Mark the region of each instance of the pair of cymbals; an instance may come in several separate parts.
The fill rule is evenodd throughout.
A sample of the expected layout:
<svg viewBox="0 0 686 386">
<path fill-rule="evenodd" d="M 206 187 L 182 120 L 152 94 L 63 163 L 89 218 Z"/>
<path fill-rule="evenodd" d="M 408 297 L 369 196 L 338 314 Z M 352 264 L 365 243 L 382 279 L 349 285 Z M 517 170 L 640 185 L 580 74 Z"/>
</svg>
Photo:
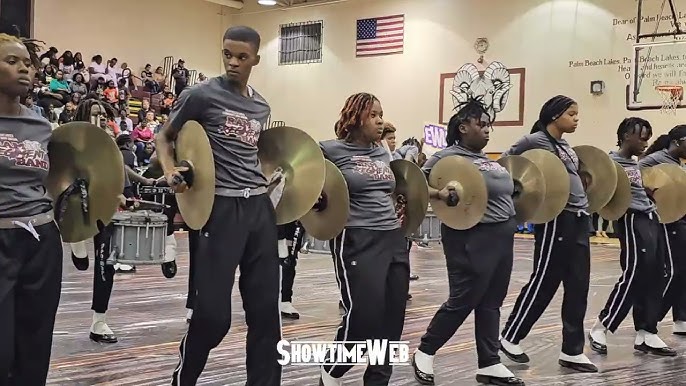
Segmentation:
<svg viewBox="0 0 686 386">
<path fill-rule="evenodd" d="M 610 201 L 602 208 L 598 210 L 598 214 L 604 219 L 609 221 L 613 221 L 617 220 L 625 214 L 629 208 L 632 200 L 631 185 L 627 174 L 623 167 L 618 162 L 613 161 L 616 172 L 617 180 L 616 186 Z"/>
<path fill-rule="evenodd" d="M 434 198 L 430 199 L 432 209 L 441 222 L 452 229 L 461 230 L 469 229 L 480 222 L 487 208 L 488 196 L 486 185 L 483 177 L 478 168 L 469 160 L 463 157 L 455 155 L 440 159 L 432 168 L 429 177 L 428 185 L 439 191 L 448 186 L 455 190 L 458 200 L 457 205 L 451 207 L 443 200 Z"/>
<path fill-rule="evenodd" d="M 410 236 L 417 230 L 424 220 L 428 207 L 429 197 L 428 186 L 425 175 L 416 164 L 407 160 L 400 159 L 391 161 L 390 166 L 395 178 L 396 186 L 394 194 L 394 198 L 396 202 L 402 201 L 404 216 L 404 220 L 402 224 L 406 236 Z"/>
<path fill-rule="evenodd" d="M 334 238 L 342 231 L 346 224 L 349 216 L 349 209 L 350 205 L 348 188 L 344 177 L 338 168 L 329 160 L 325 160 L 326 166 L 326 175 L 324 185 L 321 192 L 322 200 L 321 205 L 308 211 L 300 220 L 307 233 L 311 236 L 319 240 L 330 240 Z"/>
<path fill-rule="evenodd" d="M 588 213 L 595 213 L 602 209 L 612 200 L 618 185 L 617 169 L 615 163 L 605 151 L 590 145 L 581 145 L 573 148 L 579 159 L 579 175 L 584 183 L 588 201 Z"/>
<path fill-rule="evenodd" d="M 513 198 L 517 221 L 521 223 L 527 222 L 537 214 L 546 198 L 546 187 L 544 174 L 536 165 L 532 160 L 520 155 L 512 155 L 501 158 L 497 162 L 506 169 L 511 176 L 514 183 L 514 193 Z"/>
<path fill-rule="evenodd" d="M 320 197 L 326 179 L 327 169 L 324 157 L 318 144 L 305 132 L 297 128 L 285 126 L 270 128 L 261 133 L 258 143 L 258 155 L 263 173 L 269 178 L 275 171 L 280 170 L 285 180 L 282 196 L 275 208 L 277 221 L 277 225 L 289 223 L 299 219 L 311 210 Z"/>
<path fill-rule="evenodd" d="M 113 140 L 104 130 L 88 122 L 71 122 L 56 128 L 52 133 L 48 148 L 50 167 L 46 183 L 46 188 L 56 204 L 56 216 L 63 240 L 70 243 L 82 241 L 91 238 L 99 232 L 98 221 L 106 225 L 110 222 L 120 203 L 119 196 L 123 192 L 125 173 L 122 154 Z M 80 184 L 88 194 L 82 201 L 81 190 L 75 184 Z M 69 190 L 70 194 L 64 195 Z"/>
<path fill-rule="evenodd" d="M 686 192 L 686 173 L 679 166 L 671 164 L 662 164 L 655 166 L 641 169 L 644 187 L 653 191 L 652 196 L 656 204 L 658 214 L 662 223 L 668 224 L 678 221 L 686 215 L 686 200 L 684 200 L 684 192 Z"/>
</svg>

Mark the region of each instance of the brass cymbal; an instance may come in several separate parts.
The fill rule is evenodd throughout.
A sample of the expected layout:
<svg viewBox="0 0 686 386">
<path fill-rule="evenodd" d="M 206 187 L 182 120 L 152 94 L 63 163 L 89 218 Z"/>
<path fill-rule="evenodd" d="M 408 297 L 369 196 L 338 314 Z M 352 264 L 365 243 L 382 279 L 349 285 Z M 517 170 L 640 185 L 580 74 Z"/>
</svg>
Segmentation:
<svg viewBox="0 0 686 386">
<path fill-rule="evenodd" d="M 657 208 L 661 223 L 668 224 L 678 221 L 686 215 L 686 201 L 683 194 L 686 190 L 686 178 L 681 168 L 677 165 L 665 164 L 661 164 L 656 166 L 645 168 L 641 170 L 643 181 L 645 187 L 654 191 L 653 195 Z"/>
<path fill-rule="evenodd" d="M 543 175 L 545 183 L 545 196 L 540 207 L 532 217 L 527 221 L 530 223 L 539 224 L 551 221 L 560 214 L 565 207 L 568 201 L 570 192 L 570 180 L 566 168 L 561 160 L 554 154 L 548 150 L 538 149 L 532 149 L 523 153 L 522 156 L 530 160 L 536 165 Z"/>
<path fill-rule="evenodd" d="M 206 133 L 203 127 L 196 121 L 188 121 L 179 132 L 175 142 L 176 162 L 177 166 L 186 166 L 185 161 L 190 165 L 190 172 L 184 176 L 186 182 L 190 182 L 188 190 L 175 195 L 181 215 L 186 225 L 193 230 L 200 230 L 209 220 L 214 201 L 215 191 L 215 165 L 212 150 Z"/>
<path fill-rule="evenodd" d="M 589 213 L 594 213 L 606 206 L 613 197 L 617 183 L 617 175 L 616 168 L 612 160 L 606 152 L 590 145 L 581 145 L 573 148 L 579 159 L 579 174 L 586 185 L 585 189 L 587 194 L 589 205 L 588 209 Z"/>
<path fill-rule="evenodd" d="M 293 127 L 281 126 L 268 129 L 261 133 L 257 146 L 262 170 L 269 180 L 275 171 L 280 170 L 284 174 L 285 184 L 282 197 L 276 207 L 277 225 L 289 223 L 300 218 L 310 211 L 319 198 L 325 183 L 326 173 L 326 166 L 323 155 L 319 146 L 306 132 Z"/>
<path fill-rule="evenodd" d="M 119 195 L 123 193 L 125 173 L 122 154 L 113 140 L 104 130 L 90 123 L 78 121 L 65 124 L 55 129 L 48 146 L 50 166 L 46 187 L 50 195 L 55 201 L 55 211 L 63 241 L 71 243 L 89 239 L 98 233 L 98 220 L 105 224 L 110 222 L 120 204 Z M 67 195 L 62 196 L 77 181 L 82 181 L 87 192 L 87 213 L 82 209 L 81 189 L 77 188 Z M 63 213 L 59 213 L 61 207 L 65 208 Z"/>
<path fill-rule="evenodd" d="M 511 155 L 502 158 L 497 161 L 500 164 L 508 171 L 514 181 L 515 189 L 514 202 L 516 213 L 516 218 L 519 223 L 524 223 L 533 217 L 537 212 L 543 203 L 546 193 L 546 186 L 543 174 L 537 166 L 530 160 L 522 156 L 516 155 Z"/>
<path fill-rule="evenodd" d="M 404 213 L 405 217 L 402 226 L 405 231 L 406 236 L 410 236 L 417 230 L 424 220 L 428 207 L 429 195 L 428 190 L 428 186 L 425 175 L 415 163 L 405 160 L 400 159 L 391 161 L 390 167 L 394 174 L 396 182 L 396 186 L 394 194 L 396 203 L 403 201 L 405 206 Z"/>
<path fill-rule="evenodd" d="M 319 210 L 314 208 L 304 215 L 300 220 L 307 233 L 316 239 L 324 241 L 333 239 L 342 231 L 346 224 L 348 219 L 350 205 L 348 187 L 344 177 L 340 171 L 332 162 L 325 160 L 326 168 L 326 175 L 324 185 L 322 191 L 326 204 L 323 210 Z"/>
<path fill-rule="evenodd" d="M 613 160 L 617 175 L 617 183 L 614 194 L 606 206 L 602 208 L 597 212 L 602 218 L 609 221 L 613 221 L 617 220 L 626 213 L 630 206 L 632 197 L 630 181 L 626 172 L 622 166 L 617 162 Z"/>
<path fill-rule="evenodd" d="M 431 171 L 428 185 L 435 189 L 440 190 L 450 184 L 454 186 L 460 201 L 456 206 L 448 206 L 443 200 L 435 199 L 430 200 L 432 209 L 436 215 L 446 226 L 458 230 L 467 230 L 480 222 L 487 208 L 488 194 L 484 179 L 478 168 L 469 160 L 460 156 L 448 156 L 436 162 Z"/>
</svg>

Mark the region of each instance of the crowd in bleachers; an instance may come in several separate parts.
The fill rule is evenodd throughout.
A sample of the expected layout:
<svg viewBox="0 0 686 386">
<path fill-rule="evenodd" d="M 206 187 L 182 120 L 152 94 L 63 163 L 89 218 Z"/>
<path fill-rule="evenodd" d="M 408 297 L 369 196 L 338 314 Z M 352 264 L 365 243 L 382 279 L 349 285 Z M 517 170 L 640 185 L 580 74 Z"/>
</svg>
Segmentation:
<svg viewBox="0 0 686 386">
<path fill-rule="evenodd" d="M 32 92 L 22 100 L 23 104 L 48 120 L 56 127 L 74 120 L 78 104 L 85 98 L 95 98 L 112 107 L 113 114 L 100 123 L 101 127 L 115 139 L 124 133 L 134 141 L 139 165 L 146 165 L 154 151 L 154 136 L 165 122 L 176 98 L 191 81 L 190 72 L 185 66 L 184 59 L 179 59 L 168 76 L 162 66 L 158 66 L 153 73 L 151 64 L 145 64 L 138 77 L 127 62 L 120 62 L 116 57 L 103 62 L 103 55 L 94 55 L 88 65 L 84 61 L 81 53 L 67 50 L 61 53 L 53 46 L 40 56 L 42 66 L 37 71 Z M 206 79 L 203 74 L 199 74 L 198 82 Z"/>
</svg>

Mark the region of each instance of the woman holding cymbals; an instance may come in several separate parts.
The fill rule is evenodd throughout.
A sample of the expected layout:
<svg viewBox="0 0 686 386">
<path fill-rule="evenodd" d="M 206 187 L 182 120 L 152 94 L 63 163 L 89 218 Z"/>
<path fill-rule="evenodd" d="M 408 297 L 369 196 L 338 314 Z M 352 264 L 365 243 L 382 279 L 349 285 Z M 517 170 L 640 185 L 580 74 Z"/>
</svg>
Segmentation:
<svg viewBox="0 0 686 386">
<path fill-rule="evenodd" d="M 504 167 L 488 158 L 483 151 L 488 142 L 495 113 L 488 114 L 488 109 L 480 99 L 469 98 L 450 119 L 447 132 L 447 148 L 436 153 L 427 160 L 422 169 L 429 179 L 429 184 L 436 186 L 435 179 L 450 180 L 447 172 L 453 172 L 458 186 L 453 185 L 452 181 L 440 190 L 429 187 L 430 198 L 444 202 L 449 206 L 456 206 L 459 200 L 456 189 L 466 195 L 482 197 L 481 209 L 472 219 L 464 220 L 453 229 L 451 221 L 442 218 L 441 239 L 447 263 L 449 287 L 449 296 L 434 316 L 413 358 L 414 375 L 418 382 L 425 385 L 434 385 L 433 359 L 436 353 L 455 333 L 470 313 L 474 311 L 476 328 L 475 332 L 478 361 L 477 381 L 488 384 L 511 385 L 524 385 L 523 381 L 516 376 L 500 362 L 498 337 L 500 317 L 500 308 L 507 293 L 513 264 L 513 243 L 517 225 L 513 200 L 514 184 L 511 176 Z M 433 200 L 434 211 L 441 217 L 439 206 L 445 206 Z M 476 194 L 469 191 L 475 189 Z"/>
</svg>

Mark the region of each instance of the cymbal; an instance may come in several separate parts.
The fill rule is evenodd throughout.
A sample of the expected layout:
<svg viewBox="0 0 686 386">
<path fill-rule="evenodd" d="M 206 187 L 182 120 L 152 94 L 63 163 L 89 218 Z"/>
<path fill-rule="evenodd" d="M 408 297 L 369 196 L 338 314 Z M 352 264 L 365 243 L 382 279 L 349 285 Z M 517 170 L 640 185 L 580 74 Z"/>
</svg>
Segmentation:
<svg viewBox="0 0 686 386">
<path fill-rule="evenodd" d="M 320 210 L 313 208 L 303 216 L 300 220 L 307 233 L 316 239 L 325 241 L 335 238 L 344 228 L 348 220 L 350 204 L 348 187 L 344 177 L 340 171 L 332 162 L 325 160 L 326 168 L 326 175 L 324 185 L 322 190 L 322 194 L 326 203 L 324 209 Z"/>
<path fill-rule="evenodd" d="M 617 184 L 617 175 L 616 168 L 612 160 L 607 153 L 591 145 L 581 145 L 573 148 L 579 159 L 579 174 L 586 186 L 585 189 L 588 199 L 589 204 L 588 209 L 589 213 L 594 213 L 606 206 L 613 197 Z"/>
<path fill-rule="evenodd" d="M 203 127 L 196 121 L 188 121 L 179 132 L 175 142 L 176 162 L 177 166 L 185 166 L 190 163 L 190 170 L 184 176 L 189 187 L 185 192 L 175 195 L 181 215 L 186 225 L 193 230 L 200 230 L 209 220 L 214 201 L 215 191 L 215 165 L 212 150 L 206 133 Z"/>
<path fill-rule="evenodd" d="M 681 175 L 674 173 L 676 171 L 684 173 L 679 170 L 675 170 L 670 166 L 679 167 L 675 165 L 662 164 L 655 166 L 641 169 L 644 187 L 653 190 L 653 198 L 656 204 L 661 223 L 667 224 L 675 222 L 683 218 L 686 213 L 686 201 L 683 200 L 683 193 L 686 189 L 686 185 L 683 182 Z"/>
<path fill-rule="evenodd" d="M 323 155 L 319 146 L 306 132 L 293 127 L 281 126 L 268 129 L 261 133 L 257 146 L 262 170 L 268 179 L 276 170 L 281 170 L 285 178 L 285 184 L 281 198 L 276 207 L 277 225 L 289 223 L 300 218 L 310 211 L 318 200 L 325 183 L 326 173 L 326 166 Z"/>
<path fill-rule="evenodd" d="M 460 156 L 448 156 L 438 161 L 433 167 L 429 177 L 429 186 L 440 191 L 449 184 L 454 185 L 460 202 L 455 206 L 448 206 L 443 200 L 435 199 L 430 199 L 432 210 L 436 215 L 446 226 L 458 230 L 467 230 L 480 222 L 487 208 L 488 194 L 484 179 L 478 168 L 469 160 Z"/>
<path fill-rule="evenodd" d="M 46 184 L 49 195 L 55 200 L 55 211 L 63 241 L 72 243 L 89 239 L 98 233 L 98 220 L 105 224 L 109 223 L 120 205 L 119 196 L 123 193 L 125 174 L 123 157 L 115 142 L 104 130 L 90 123 L 78 121 L 65 124 L 54 130 L 48 146 L 50 166 Z M 79 181 L 83 182 L 87 195 L 87 213 L 83 210 L 80 187 L 62 196 Z M 64 208 L 64 212 L 60 213 L 60 208 Z"/>
<path fill-rule="evenodd" d="M 542 205 L 546 194 L 546 186 L 543 174 L 537 166 L 530 160 L 522 156 L 516 155 L 511 155 L 499 159 L 497 162 L 507 170 L 513 179 L 515 187 L 514 203 L 516 212 L 516 218 L 519 223 L 524 223 L 533 217 Z"/>
<path fill-rule="evenodd" d="M 400 159 L 391 161 L 390 167 L 394 174 L 396 182 L 396 186 L 394 194 L 396 202 L 401 201 L 405 203 L 404 213 L 405 217 L 402 226 L 405 231 L 406 236 L 410 236 L 417 230 L 424 220 L 428 207 L 429 195 L 428 190 L 428 186 L 425 175 L 415 163 L 405 160 Z"/>
<path fill-rule="evenodd" d="M 523 153 L 522 156 L 530 160 L 536 165 L 543 175 L 545 183 L 545 196 L 540 207 L 532 217 L 527 221 L 530 223 L 539 224 L 551 221 L 560 214 L 565 207 L 568 201 L 570 192 L 570 180 L 566 168 L 561 160 L 554 154 L 548 150 L 538 149 L 532 149 Z"/>
<path fill-rule="evenodd" d="M 613 160 L 617 175 L 617 182 L 614 194 L 608 204 L 599 210 L 598 213 L 602 218 L 609 221 L 613 221 L 617 220 L 626 213 L 630 206 L 632 197 L 630 181 L 626 172 L 622 166 L 617 162 Z"/>
</svg>

